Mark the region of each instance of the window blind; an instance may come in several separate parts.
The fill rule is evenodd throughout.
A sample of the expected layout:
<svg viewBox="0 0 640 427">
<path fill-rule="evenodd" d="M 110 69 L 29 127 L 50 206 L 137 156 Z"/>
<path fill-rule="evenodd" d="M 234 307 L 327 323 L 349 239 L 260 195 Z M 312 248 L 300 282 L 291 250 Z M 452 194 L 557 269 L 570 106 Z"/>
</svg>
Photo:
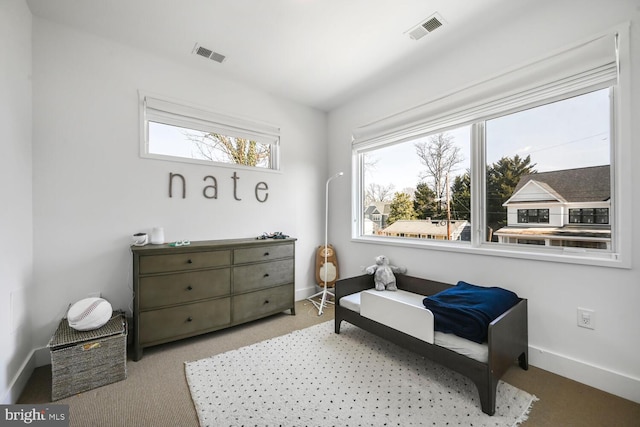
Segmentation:
<svg viewBox="0 0 640 427">
<path fill-rule="evenodd" d="M 280 128 L 276 126 L 254 120 L 237 117 L 209 111 L 197 107 L 177 103 L 161 99 L 148 95 L 140 94 L 144 107 L 145 120 L 154 121 L 179 126 L 189 123 L 195 128 L 205 131 L 211 131 L 244 138 L 275 143 L 279 142 Z"/>
<path fill-rule="evenodd" d="M 617 52 L 618 32 L 611 31 L 562 49 L 535 61 L 511 69 L 489 79 L 484 80 L 438 97 L 423 104 L 360 127 L 353 131 L 353 145 L 357 150 L 391 144 L 419 136 L 456 127 L 538 105 L 544 102 L 549 102 L 558 97 L 606 87 L 617 82 L 619 65 Z"/>
</svg>

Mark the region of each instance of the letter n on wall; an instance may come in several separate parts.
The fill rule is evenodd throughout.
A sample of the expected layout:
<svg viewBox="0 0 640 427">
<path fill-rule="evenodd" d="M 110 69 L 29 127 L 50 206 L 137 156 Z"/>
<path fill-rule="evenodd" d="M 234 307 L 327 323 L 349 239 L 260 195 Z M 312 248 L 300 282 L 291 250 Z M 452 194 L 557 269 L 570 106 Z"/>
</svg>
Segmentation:
<svg viewBox="0 0 640 427">
<path fill-rule="evenodd" d="M 173 182 L 174 178 L 178 178 L 181 180 L 182 186 L 182 199 L 186 198 L 186 184 L 184 176 L 180 174 L 175 174 L 170 172 L 169 177 L 169 197 L 172 198 L 173 196 Z"/>
</svg>

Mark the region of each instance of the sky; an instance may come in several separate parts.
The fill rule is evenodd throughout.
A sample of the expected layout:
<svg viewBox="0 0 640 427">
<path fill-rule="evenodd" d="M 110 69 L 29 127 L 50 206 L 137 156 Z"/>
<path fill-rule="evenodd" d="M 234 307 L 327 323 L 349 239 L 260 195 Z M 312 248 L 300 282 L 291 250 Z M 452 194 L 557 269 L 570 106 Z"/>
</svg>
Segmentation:
<svg viewBox="0 0 640 427">
<path fill-rule="evenodd" d="M 195 145 L 184 136 L 186 132 L 199 136 L 206 134 L 205 132 L 149 121 L 149 149 L 151 153 L 156 154 L 168 155 L 180 157 L 191 158 L 197 157 L 198 153 Z"/>
<path fill-rule="evenodd" d="M 610 105 L 608 88 L 580 96 L 487 121 L 486 126 L 487 152 L 487 163 L 491 164 L 503 157 L 512 157 L 518 155 L 523 158 L 530 154 L 532 163 L 536 164 L 535 169 L 540 172 L 610 164 Z M 377 150 L 371 153 L 377 161 L 374 171 L 365 175 L 365 187 L 371 182 L 381 185 L 394 184 L 394 191 L 400 191 L 406 187 L 415 188 L 426 168 L 420 163 L 413 141 Z M 461 149 L 463 160 L 450 177 L 451 183 L 455 176 L 464 173 L 470 164 L 470 125 L 466 127 L 446 132 Z"/>
</svg>

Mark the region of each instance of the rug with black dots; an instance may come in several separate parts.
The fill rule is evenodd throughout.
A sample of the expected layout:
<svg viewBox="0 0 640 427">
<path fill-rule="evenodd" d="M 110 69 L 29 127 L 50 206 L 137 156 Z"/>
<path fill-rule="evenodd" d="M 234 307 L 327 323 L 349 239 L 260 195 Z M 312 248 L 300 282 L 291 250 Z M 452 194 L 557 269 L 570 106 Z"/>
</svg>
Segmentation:
<svg viewBox="0 0 640 427">
<path fill-rule="evenodd" d="M 536 397 L 501 381 L 498 386 L 496 412 L 494 416 L 483 414 L 475 385 L 465 377 L 343 321 L 340 335 L 335 334 L 333 320 L 321 324 L 249 346 L 197 361 L 185 363 L 186 377 L 201 426 L 482 426 L 514 426 L 525 420 Z"/>
</svg>

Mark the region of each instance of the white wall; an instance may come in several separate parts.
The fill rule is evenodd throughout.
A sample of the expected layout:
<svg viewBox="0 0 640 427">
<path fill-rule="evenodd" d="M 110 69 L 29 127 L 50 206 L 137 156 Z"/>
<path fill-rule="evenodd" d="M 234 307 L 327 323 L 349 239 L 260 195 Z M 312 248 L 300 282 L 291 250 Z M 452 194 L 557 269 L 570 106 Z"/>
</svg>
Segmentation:
<svg viewBox="0 0 640 427">
<path fill-rule="evenodd" d="M 407 266 L 409 274 L 452 283 L 461 280 L 510 288 L 529 300 L 529 339 L 531 364 L 640 402 L 640 335 L 637 330 L 640 323 L 640 281 L 638 249 L 635 242 L 640 241 L 640 228 L 632 223 L 623 224 L 624 232 L 633 235 L 632 269 L 619 269 L 487 256 L 355 242 L 351 242 L 351 190 L 346 186 L 336 186 L 332 195 L 330 219 L 332 226 L 330 238 L 339 253 L 342 276 L 361 274 L 361 265 L 369 265 L 377 254 L 386 254 L 394 264 Z M 637 78 L 640 68 L 640 7 L 637 1 L 584 1 L 564 0 L 551 2 L 513 3 L 521 9 L 520 19 L 501 22 L 494 26 L 488 25 L 485 34 L 454 34 L 442 43 L 440 54 L 430 55 L 428 62 L 415 63 L 411 71 L 380 83 L 378 90 L 359 97 L 329 114 L 329 163 L 351 172 L 351 131 L 359 126 L 424 103 L 435 97 L 498 74 L 504 69 L 518 65 L 632 19 L 631 34 L 631 73 L 633 77 L 631 111 L 620 112 L 628 120 L 639 116 L 640 88 Z M 628 205 L 634 213 L 638 211 L 640 198 L 640 170 L 631 167 L 625 158 L 627 174 L 620 185 L 630 185 L 631 200 Z M 594 308 L 597 318 L 595 331 L 576 326 L 576 307 Z M 630 126 L 632 135 L 625 140 L 630 158 L 639 159 L 640 147 L 635 143 L 640 135 L 639 121 L 634 119 Z"/>
<path fill-rule="evenodd" d="M 35 327 L 34 345 L 44 347 L 69 304 L 97 290 L 117 308 L 129 309 L 132 300 L 130 235 L 142 231 L 150 232 L 153 226 L 164 226 L 166 241 L 182 239 L 197 240 L 255 237 L 265 232 L 280 231 L 296 238 L 296 280 L 297 298 L 301 299 L 315 290 L 312 263 L 315 247 L 322 240 L 323 193 L 326 159 L 326 114 L 252 89 L 232 81 L 216 78 L 215 74 L 192 70 L 186 65 L 166 61 L 140 51 L 34 17 L 33 46 L 33 82 L 34 251 L 35 281 L 38 298 L 30 315 Z M 204 166 L 139 158 L 138 89 L 179 99 L 217 111 L 264 121 L 281 127 L 281 172 L 247 171 L 231 168 Z M 169 172 L 181 173 L 187 180 L 187 199 L 167 196 Z M 219 181 L 219 199 L 206 199 L 202 194 L 205 175 L 214 175 Z M 266 203 L 256 201 L 253 188 L 261 180 L 270 186 Z M 232 174 L 238 172 L 238 201 L 234 200 Z"/>
<path fill-rule="evenodd" d="M 5 1 L 0 3 L 0 51 L 3 57 L 0 69 L 0 136 L 2 151 L 0 158 L 0 193 L 2 197 L 2 207 L 0 211 L 0 234 L 4 243 L 0 246 L 0 326 L 0 367 L 0 404 L 10 403 L 16 399 L 22 383 L 28 378 L 29 368 L 25 376 L 20 376 L 24 363 L 32 349 L 32 337 L 26 305 L 32 297 L 33 269 L 32 196 L 32 184 L 31 105 L 32 101 L 31 78 L 31 13 L 24 2 Z"/>
</svg>

